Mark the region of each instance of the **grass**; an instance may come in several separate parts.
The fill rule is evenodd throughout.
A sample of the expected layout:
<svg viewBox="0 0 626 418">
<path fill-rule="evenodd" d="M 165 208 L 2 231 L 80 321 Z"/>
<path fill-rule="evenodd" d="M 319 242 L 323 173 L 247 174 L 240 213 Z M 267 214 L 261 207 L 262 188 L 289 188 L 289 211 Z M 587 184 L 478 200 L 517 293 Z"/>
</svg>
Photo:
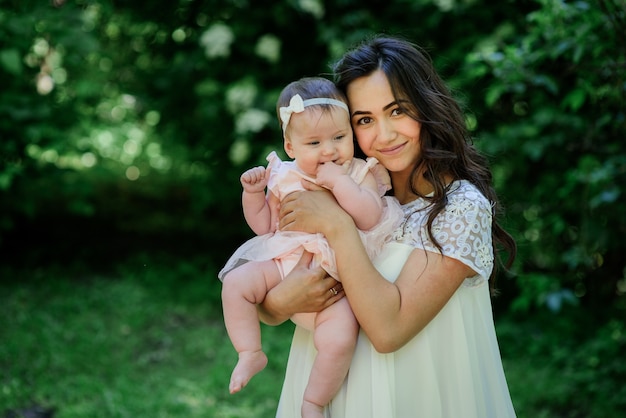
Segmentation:
<svg viewBox="0 0 626 418">
<path fill-rule="evenodd" d="M 55 418 L 142 417 L 206 417 L 225 418 L 273 416 L 279 395 L 292 329 L 291 324 L 263 328 L 264 346 L 270 359 L 268 367 L 253 379 L 242 393 L 231 396 L 227 389 L 231 370 L 236 360 L 236 354 L 227 337 L 222 320 L 218 295 L 220 284 L 213 277 L 189 266 L 161 267 L 154 269 L 128 268 L 111 277 L 67 277 L 58 271 L 40 270 L 33 273 L 19 272 L 3 272 L 0 299 L 0 315 L 3 319 L 0 335 L 0 417 L 5 411 L 39 406 L 56 410 Z"/>
<path fill-rule="evenodd" d="M 0 417 L 10 410 L 38 407 L 55 410 L 54 418 L 81 418 L 164 417 L 258 418 L 273 417 L 279 396 L 293 328 L 290 323 L 277 327 L 263 327 L 264 346 L 269 358 L 268 367 L 254 378 L 242 393 L 231 396 L 226 388 L 237 356 L 227 337 L 222 320 L 219 292 L 221 287 L 212 268 L 201 263 L 141 257 L 117 266 L 105 275 L 84 274 L 66 267 L 22 270 L 0 269 Z M 615 322 L 603 328 L 581 348 L 571 336 L 580 323 L 563 316 L 557 323 L 553 317 L 523 320 L 505 316 L 498 319 L 497 327 L 507 378 L 518 418 L 568 418 L 616 416 L 626 391 L 614 385 L 626 372 L 618 354 L 626 344 L 624 322 Z"/>
</svg>

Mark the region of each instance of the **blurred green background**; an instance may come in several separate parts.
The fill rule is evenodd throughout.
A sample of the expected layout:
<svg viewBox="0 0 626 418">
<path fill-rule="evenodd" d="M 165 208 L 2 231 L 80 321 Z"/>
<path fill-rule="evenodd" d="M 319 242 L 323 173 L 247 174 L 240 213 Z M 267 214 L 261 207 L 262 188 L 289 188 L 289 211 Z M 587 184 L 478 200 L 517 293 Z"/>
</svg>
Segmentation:
<svg viewBox="0 0 626 418">
<path fill-rule="evenodd" d="M 1 0 L 0 5 L 0 391 L 0 416 L 111 417 L 273 417 L 280 389 L 293 326 L 264 327 L 264 342 L 271 364 L 238 396 L 227 395 L 228 377 L 237 357 L 224 332 L 216 273 L 233 250 L 252 234 L 241 216 L 239 174 L 250 166 L 263 164 L 268 151 L 282 148 L 274 107 L 279 90 L 301 76 L 330 74 L 330 66 L 349 46 L 376 31 L 403 36 L 425 47 L 465 108 L 476 145 L 490 157 L 496 187 L 507 210 L 503 222 L 519 243 L 519 256 L 512 270 L 498 278 L 499 295 L 494 301 L 497 330 L 512 397 L 519 417 L 610 417 L 626 411 L 626 258 L 626 2 L 622 0 L 559 1 L 555 0 L 360 0 L 218 0 L 116 0 Z"/>
</svg>

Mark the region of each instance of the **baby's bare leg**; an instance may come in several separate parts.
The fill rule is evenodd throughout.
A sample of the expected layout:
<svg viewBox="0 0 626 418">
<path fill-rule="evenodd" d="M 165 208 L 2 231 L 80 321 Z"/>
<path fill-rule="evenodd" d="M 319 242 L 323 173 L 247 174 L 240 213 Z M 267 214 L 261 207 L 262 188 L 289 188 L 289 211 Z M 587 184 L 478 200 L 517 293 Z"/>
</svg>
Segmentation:
<svg viewBox="0 0 626 418">
<path fill-rule="evenodd" d="M 304 400 L 302 408 L 302 418 L 323 418 L 323 408 L 329 403 L 339 390 L 348 372 L 356 344 L 359 326 L 345 297 L 317 315 L 314 337 L 315 345 L 318 351 L 304 395 Z"/>
<path fill-rule="evenodd" d="M 222 297 L 224 320 L 229 337 L 235 349 L 239 354 L 239 360 L 232 373 L 229 388 L 231 394 L 240 391 L 254 375 L 264 369 L 267 363 L 267 356 L 262 352 L 260 327 L 256 305 L 264 300 L 266 293 L 281 280 L 280 273 L 274 261 L 266 262 L 249 262 L 229 272 L 223 280 Z"/>
</svg>

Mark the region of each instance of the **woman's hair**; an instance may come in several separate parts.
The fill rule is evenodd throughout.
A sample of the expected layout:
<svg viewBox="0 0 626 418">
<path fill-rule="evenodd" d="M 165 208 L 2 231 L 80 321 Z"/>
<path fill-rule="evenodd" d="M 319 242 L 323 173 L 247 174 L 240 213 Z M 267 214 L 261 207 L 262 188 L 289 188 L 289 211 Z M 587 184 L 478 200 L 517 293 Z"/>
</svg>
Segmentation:
<svg viewBox="0 0 626 418">
<path fill-rule="evenodd" d="M 304 77 L 287 85 L 281 92 L 276 104 L 276 111 L 281 130 L 283 128 L 279 108 L 289 106 L 291 98 L 297 94 L 304 100 L 316 98 L 326 98 L 335 99 L 348 104 L 348 102 L 344 92 L 338 89 L 336 85 L 331 80 L 321 77 Z M 333 108 L 331 104 L 317 104 L 314 106 L 319 106 L 324 111 L 328 111 Z"/>
<path fill-rule="evenodd" d="M 498 223 L 496 217 L 500 208 L 495 190 L 492 185 L 492 174 L 486 157 L 479 153 L 474 146 L 466 126 L 463 112 L 446 85 L 436 71 L 428 54 L 415 45 L 403 39 L 379 35 L 367 40 L 345 54 L 333 67 L 336 85 L 345 93 L 349 84 L 356 79 L 370 74 L 379 69 L 387 76 L 394 98 L 408 100 L 408 102 L 401 102 L 402 110 L 415 120 L 421 123 L 420 140 L 421 157 L 412 171 L 409 188 L 417 195 L 432 200 L 427 223 L 427 230 L 432 241 L 441 251 L 441 247 L 432 234 L 432 224 L 435 218 L 447 205 L 447 188 L 445 176 L 450 175 L 455 179 L 464 179 L 476 186 L 493 205 L 492 233 L 494 254 L 499 261 L 498 247 L 502 246 L 509 253 L 505 267 L 510 267 L 516 255 L 516 245 L 514 240 Z M 434 196 L 426 197 L 415 188 L 417 176 L 422 172 L 434 188 Z M 492 271 L 491 278 L 495 278 L 497 264 Z M 490 280 L 493 287 L 495 280 Z"/>
</svg>

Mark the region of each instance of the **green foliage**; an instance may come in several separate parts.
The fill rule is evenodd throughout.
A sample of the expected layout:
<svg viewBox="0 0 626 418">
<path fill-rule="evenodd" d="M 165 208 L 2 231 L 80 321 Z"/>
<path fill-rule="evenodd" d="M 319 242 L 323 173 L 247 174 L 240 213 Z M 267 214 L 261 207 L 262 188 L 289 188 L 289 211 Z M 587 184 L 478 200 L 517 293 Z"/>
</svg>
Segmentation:
<svg viewBox="0 0 626 418">
<path fill-rule="evenodd" d="M 540 276 L 551 290 L 567 296 L 572 292 L 598 307 L 624 294 L 619 289 L 625 278 L 621 256 L 626 250 L 621 237 L 626 230 L 625 213 L 626 149 L 623 140 L 626 133 L 624 71 L 626 56 L 623 42 L 626 26 L 618 0 L 610 13 L 604 13 L 595 3 L 540 0 L 538 9 L 526 15 L 526 31 L 501 30 L 482 41 L 466 59 L 467 77 L 482 76 L 487 87 L 483 99 L 478 127 L 486 151 L 497 156 L 493 166 L 508 209 L 507 220 L 519 239 L 521 262 L 516 270 L 522 298 L 516 306 L 526 308 L 546 300 L 547 289 L 530 289 Z"/>
<path fill-rule="evenodd" d="M 251 3 L 241 2 L 188 1 L 143 3 L 78 0 L 46 3 L 35 1 L 12 2 L 0 11 L 2 49 L 1 72 L 14 81 L 0 100 L 0 132 L 0 136 L 11 139 L 0 144 L 0 244 L 33 223 L 52 224 L 87 218 L 125 235 L 132 223 L 134 230 L 207 232 L 206 224 L 217 218 L 223 240 L 234 245 L 251 234 L 240 216 L 238 175 L 245 167 L 263 163 L 268 150 L 282 148 L 274 107 L 277 94 L 285 84 L 304 75 L 329 74 L 329 64 L 354 42 L 377 30 L 401 34 L 440 51 L 447 67 L 461 62 L 463 49 L 482 35 L 462 15 L 472 12 L 486 34 L 496 20 L 511 15 L 510 7 L 483 7 L 482 2 L 446 2 L 406 1 L 385 6 L 379 14 L 361 2 L 349 1 L 327 4 L 319 1 Z M 440 39 L 430 35 L 442 25 L 450 27 Z M 415 26 L 412 14 L 425 16 L 420 26 Z M 135 203 L 153 201 L 149 211 Z"/>
<path fill-rule="evenodd" d="M 620 354 L 626 350 L 626 323 L 622 320 L 614 319 L 603 326 L 570 357 L 562 359 L 564 373 L 563 377 L 571 383 L 571 394 L 566 401 L 564 398 L 562 407 L 565 409 L 571 406 L 571 400 L 578 393 L 586 393 L 585 398 L 578 400 L 582 411 L 594 411 L 586 416 L 603 417 L 613 415 L 613 411 L 626 410 L 626 388 L 621 384 L 626 378 L 626 367 L 620 359 Z"/>
<path fill-rule="evenodd" d="M 531 320 L 518 315 L 501 319 L 498 323 L 498 335 L 508 381 L 518 416 L 541 417 L 579 417 L 600 418 L 613 415 L 624 409 L 626 397 L 621 383 L 626 376 L 626 370 L 619 354 L 626 348 L 625 322 L 619 318 L 599 326 L 597 321 L 584 315 L 576 308 L 563 309 L 568 315 L 547 313 L 537 315 Z"/>
</svg>

